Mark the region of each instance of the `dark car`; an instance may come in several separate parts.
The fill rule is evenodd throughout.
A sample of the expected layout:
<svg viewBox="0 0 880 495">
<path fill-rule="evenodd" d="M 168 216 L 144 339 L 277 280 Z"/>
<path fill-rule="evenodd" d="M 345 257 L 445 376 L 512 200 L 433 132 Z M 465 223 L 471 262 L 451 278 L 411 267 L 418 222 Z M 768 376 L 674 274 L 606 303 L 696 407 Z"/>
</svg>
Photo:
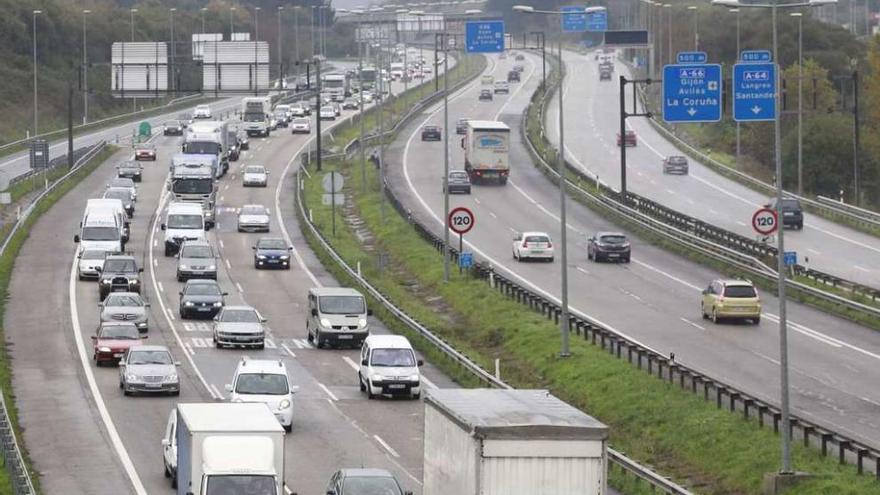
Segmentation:
<svg viewBox="0 0 880 495">
<path fill-rule="evenodd" d="M 247 132 L 241 129 L 237 131 L 237 140 L 239 144 L 239 151 L 244 151 L 249 149 L 249 142 Z"/>
<path fill-rule="evenodd" d="M 129 178 L 136 182 L 142 182 L 142 175 L 143 167 L 138 161 L 126 161 L 117 165 L 117 177 Z"/>
<path fill-rule="evenodd" d="M 106 189 L 102 198 L 111 199 L 119 199 L 122 203 L 125 210 L 129 218 L 133 216 L 135 208 L 135 202 L 130 188 L 120 187 L 111 187 Z"/>
<path fill-rule="evenodd" d="M 163 123 L 163 136 L 176 135 L 182 135 L 185 127 L 184 123 L 178 120 L 170 120 Z"/>
<path fill-rule="evenodd" d="M 228 134 L 229 149 L 228 150 L 228 159 L 231 161 L 237 161 L 240 156 L 240 144 L 238 140 L 238 135 L 236 131 L 229 131 Z"/>
<path fill-rule="evenodd" d="M 456 134 L 462 135 L 467 133 L 468 119 L 466 118 L 461 118 L 457 121 L 456 126 Z"/>
<path fill-rule="evenodd" d="M 471 194 L 471 182 L 468 173 L 462 170 L 455 170 L 449 172 L 447 179 L 448 188 L 450 194 L 456 193 Z M 443 192 L 445 193 L 445 188 Z"/>
<path fill-rule="evenodd" d="M 610 73 L 614 73 L 614 64 L 611 62 L 601 62 L 599 66 L 599 70 L 602 71 L 606 71 Z"/>
<path fill-rule="evenodd" d="M 110 292 L 141 292 L 141 284 L 140 277 L 143 269 L 138 267 L 136 259 L 134 256 L 126 254 L 108 254 L 100 271 L 98 279 L 99 298 L 102 302 Z"/>
<path fill-rule="evenodd" d="M 635 147 L 637 143 L 636 139 L 636 135 L 634 131 L 630 130 L 626 130 L 622 140 L 619 132 L 617 135 L 617 147 L 621 146 L 621 142 L 623 142 L 624 146 L 631 147 L 629 146 Z"/>
<path fill-rule="evenodd" d="M 222 291 L 219 285 L 215 280 L 207 279 L 191 279 L 186 282 L 183 288 L 179 293 L 179 315 L 181 319 L 193 318 L 197 317 L 206 318 L 212 318 L 221 310 L 225 303 L 225 296 L 229 294 Z"/>
<path fill-rule="evenodd" d="M 442 138 L 442 134 L 440 126 L 427 125 L 422 128 L 421 137 L 421 141 L 440 141 Z"/>
<path fill-rule="evenodd" d="M 599 77 L 600 81 L 606 80 L 610 81 L 612 79 L 612 75 L 611 71 L 605 70 L 601 70 L 599 74 Z"/>
<path fill-rule="evenodd" d="M 492 90 L 488 89 L 484 89 L 480 91 L 479 98 L 477 98 L 481 101 L 492 101 L 493 99 L 493 94 Z"/>
<path fill-rule="evenodd" d="M 798 199 L 790 198 L 783 198 L 781 208 L 782 217 L 781 222 L 783 227 L 791 227 L 799 230 L 803 229 L 803 209 Z M 777 203 L 775 198 L 765 207 L 775 210 L 777 209 Z"/>
<path fill-rule="evenodd" d="M 256 269 L 277 267 L 278 268 L 290 269 L 290 253 L 293 248 L 280 238 L 263 237 L 259 239 L 253 248 L 254 252 L 254 265 Z"/>
<path fill-rule="evenodd" d="M 508 82 L 520 82 L 521 78 L 520 77 L 520 73 L 516 71 L 512 70 L 508 72 L 507 79 Z"/>
<path fill-rule="evenodd" d="M 404 492 L 396 478 L 389 472 L 383 469 L 356 468 L 358 469 L 340 469 L 332 475 L 326 491 L 328 495 L 356 495 L 369 494 L 396 495 L 413 495 L 410 491 Z"/>
<path fill-rule="evenodd" d="M 621 233 L 611 232 L 599 232 L 588 239 L 588 258 L 597 262 L 604 260 L 616 260 L 626 263 L 630 263 L 631 250 L 631 246 L 625 235 Z"/>
<path fill-rule="evenodd" d="M 525 58 L 523 54 L 518 54 L 515 56 L 515 60 L 517 61 L 521 61 L 525 59 Z"/>
<path fill-rule="evenodd" d="M 685 156 L 675 155 L 667 156 L 663 161 L 663 173 L 665 174 L 674 173 L 687 175 L 689 167 L 687 158 Z"/>
</svg>

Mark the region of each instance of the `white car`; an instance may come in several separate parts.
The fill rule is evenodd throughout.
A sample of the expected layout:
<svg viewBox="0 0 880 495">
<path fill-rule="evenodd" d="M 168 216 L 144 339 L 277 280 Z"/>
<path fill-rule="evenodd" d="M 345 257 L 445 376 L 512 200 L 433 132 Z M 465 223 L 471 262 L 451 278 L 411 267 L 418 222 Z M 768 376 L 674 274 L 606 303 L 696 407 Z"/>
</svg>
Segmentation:
<svg viewBox="0 0 880 495">
<path fill-rule="evenodd" d="M 306 108 L 302 105 L 298 104 L 294 104 L 291 108 L 291 113 L 293 118 L 299 117 L 303 117 L 307 115 L 306 110 Z"/>
<path fill-rule="evenodd" d="M 319 118 L 322 120 L 335 120 L 337 115 L 334 107 L 327 105 L 329 106 L 321 106 L 319 113 Z"/>
<path fill-rule="evenodd" d="M 266 187 L 267 185 L 269 173 L 263 165 L 250 165 L 245 167 L 242 173 L 242 184 L 244 187 L 253 186 Z"/>
<path fill-rule="evenodd" d="M 552 262 L 554 258 L 554 251 L 551 238 L 547 233 L 541 232 L 524 232 L 515 234 L 512 244 L 513 259 L 521 261 L 528 259 L 543 259 Z"/>
<path fill-rule="evenodd" d="M 238 217 L 238 232 L 270 232 L 270 221 L 269 210 L 263 206 L 254 204 L 255 205 L 245 205 L 239 210 Z"/>
<path fill-rule="evenodd" d="M 419 399 L 421 391 L 421 380 L 419 368 L 424 362 L 417 360 L 414 350 L 406 337 L 395 335 L 370 335 L 365 339 L 361 349 L 358 377 L 360 390 L 367 393 L 369 399 L 384 395 L 397 396 L 404 396 L 414 399 Z"/>
<path fill-rule="evenodd" d="M 80 280 L 93 279 L 99 278 L 99 271 L 103 268 L 106 252 L 107 251 L 95 249 L 88 249 L 81 251 L 78 255 L 78 275 Z"/>
<path fill-rule="evenodd" d="M 193 119 L 203 119 L 210 120 L 212 117 L 212 113 L 210 107 L 206 105 L 200 105 L 195 108 L 193 115 Z"/>
<path fill-rule="evenodd" d="M 285 430 L 289 432 L 292 430 L 293 410 L 293 395 L 298 390 L 298 386 L 291 386 L 289 378 L 285 364 L 280 360 L 259 360 L 243 357 L 237 367 L 231 384 L 225 385 L 231 402 L 258 402 L 265 403 Z"/>
<path fill-rule="evenodd" d="M 372 92 L 368 90 L 364 90 L 366 91 L 363 91 L 363 96 L 364 104 L 369 104 L 373 102 L 374 97 Z"/>
<path fill-rule="evenodd" d="M 298 117 L 293 119 L 291 126 L 292 130 L 291 131 L 292 134 L 302 133 L 309 134 L 311 130 L 310 119 L 306 117 Z"/>
</svg>

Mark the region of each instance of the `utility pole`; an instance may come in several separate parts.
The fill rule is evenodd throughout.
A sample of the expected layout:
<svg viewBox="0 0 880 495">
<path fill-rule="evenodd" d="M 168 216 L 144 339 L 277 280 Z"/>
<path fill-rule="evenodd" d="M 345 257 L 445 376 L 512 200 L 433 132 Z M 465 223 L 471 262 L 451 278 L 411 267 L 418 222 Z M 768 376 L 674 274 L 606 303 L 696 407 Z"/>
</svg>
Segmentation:
<svg viewBox="0 0 880 495">
<path fill-rule="evenodd" d="M 804 76 L 803 61 L 803 13 L 799 12 L 794 12 L 789 15 L 798 19 L 799 34 L 798 37 L 798 100 L 797 141 L 797 187 L 799 196 L 803 196 L 803 137 L 802 133 L 803 113 L 803 80 Z"/>
<path fill-rule="evenodd" d="M 281 19 L 283 8 L 283 6 L 278 6 L 277 10 L 278 18 L 277 34 L 278 42 L 278 48 L 279 82 L 280 89 L 284 90 L 283 79 L 283 72 L 282 49 L 282 24 Z"/>
<path fill-rule="evenodd" d="M 177 9 L 173 7 L 169 9 L 170 15 L 170 31 L 171 45 L 170 49 L 171 63 L 171 69 L 169 73 L 171 79 L 170 84 L 171 82 L 170 90 L 174 91 L 176 87 L 175 81 L 176 79 L 175 52 L 174 22 L 174 13 Z"/>
<path fill-rule="evenodd" d="M 68 138 L 68 151 L 67 155 L 68 159 L 68 168 L 72 169 L 75 162 L 74 158 L 73 135 L 73 100 L 74 90 L 72 81 L 68 80 L 67 116 Z"/>
<path fill-rule="evenodd" d="M 299 42 L 299 6 L 293 6 L 294 20 L 294 33 L 295 61 L 298 65 L 300 61 Z"/>
<path fill-rule="evenodd" d="M 33 94 L 34 124 L 34 136 L 38 136 L 38 97 L 37 74 L 37 49 L 36 16 L 43 12 L 40 10 L 33 10 L 33 28 L 32 32 L 33 42 Z"/>
<path fill-rule="evenodd" d="M 854 102 L 853 113 L 853 130 L 854 134 L 853 147 L 853 165 L 854 187 L 854 205 L 860 206 L 860 177 L 859 158 L 860 140 L 859 117 L 859 84 L 858 71 L 854 70 L 852 75 L 853 79 Z"/>
<path fill-rule="evenodd" d="M 321 80 L 320 57 L 315 56 L 314 59 L 316 66 L 317 78 L 316 85 L 316 106 L 318 117 L 316 120 L 316 146 L 317 150 L 316 159 L 316 171 L 322 171 L 322 150 L 321 109 L 322 105 L 321 98 Z"/>
<path fill-rule="evenodd" d="M 83 124 L 88 123 L 88 68 L 87 45 L 87 25 L 86 21 L 87 15 L 91 13 L 91 10 L 85 9 L 82 11 L 83 15 L 83 59 L 82 63 L 83 99 Z"/>
</svg>

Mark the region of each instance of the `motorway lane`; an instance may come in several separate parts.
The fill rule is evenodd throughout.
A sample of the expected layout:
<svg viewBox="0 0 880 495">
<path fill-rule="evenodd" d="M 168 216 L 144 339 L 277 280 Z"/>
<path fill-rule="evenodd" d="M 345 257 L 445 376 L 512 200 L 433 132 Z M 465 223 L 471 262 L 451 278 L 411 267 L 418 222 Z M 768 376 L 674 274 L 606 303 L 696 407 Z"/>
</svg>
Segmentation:
<svg viewBox="0 0 880 495">
<path fill-rule="evenodd" d="M 639 145 L 627 149 L 627 183 L 630 190 L 679 211 L 750 238 L 756 235 L 750 224 L 753 212 L 768 201 L 767 197 L 720 175 L 693 158 L 689 158 L 691 173 L 687 176 L 663 175 L 661 163 L 665 156 L 683 153 L 667 140 L 644 118 L 627 119 L 627 127 L 636 131 Z M 619 128 L 619 91 L 617 82 L 599 81 L 597 62 L 589 57 L 570 52 L 563 52 L 568 72 L 565 88 L 566 128 L 574 131 L 566 141 L 566 154 L 571 161 L 617 189 L 620 183 L 619 149 L 616 145 L 616 135 Z M 786 229 L 786 249 L 798 251 L 800 263 L 818 270 L 871 286 L 877 286 L 880 275 L 880 242 L 877 238 L 807 212 L 803 231 Z M 546 123 L 548 138 L 558 144 L 558 103 L 552 103 L 548 108 Z M 623 63 L 615 62 L 616 70 L 628 76 L 630 71 Z M 632 92 L 626 92 L 628 109 L 632 104 Z"/>
<path fill-rule="evenodd" d="M 736 324 L 714 325 L 699 318 L 699 290 L 719 274 L 633 238 L 633 262 L 629 265 L 587 263 L 586 257 L 586 237 L 595 230 L 620 230 L 582 205 L 569 201 L 569 254 L 570 294 L 572 307 L 612 326 L 665 354 L 675 352 L 676 360 L 772 402 L 777 398 L 777 326 L 773 312 L 776 302 L 769 294 L 762 294 L 766 309 L 760 326 Z M 877 416 L 880 400 L 873 387 L 880 350 L 880 338 L 872 331 L 798 304 L 790 304 L 793 405 L 799 413 L 849 432 L 875 445 L 880 445 Z M 559 263 L 519 263 L 512 261 L 510 240 L 513 231 L 544 230 L 558 240 L 558 191 L 531 163 L 517 132 L 513 130 L 511 156 L 512 174 L 508 187 L 474 186 L 473 196 L 452 196 L 451 207 L 462 205 L 474 210 L 477 226 L 465 239 L 477 254 L 527 284 L 553 297 L 558 294 Z M 439 123 L 443 115 L 437 111 L 411 125 L 392 149 L 392 164 L 405 164 L 389 176 L 395 191 L 422 221 L 442 232 L 442 200 L 438 179 L 442 174 L 442 162 L 441 155 L 442 144 L 420 142 L 415 133 L 423 123 Z M 519 94 L 473 107 L 479 87 L 475 85 L 453 97 L 450 103 L 450 123 L 459 117 L 500 119 L 515 129 L 531 92 L 537 85 L 534 60 L 530 56 Z M 452 168 L 463 168 L 463 156 L 456 139 L 451 141 Z M 499 61 L 494 75 L 503 74 L 510 62 Z"/>
</svg>

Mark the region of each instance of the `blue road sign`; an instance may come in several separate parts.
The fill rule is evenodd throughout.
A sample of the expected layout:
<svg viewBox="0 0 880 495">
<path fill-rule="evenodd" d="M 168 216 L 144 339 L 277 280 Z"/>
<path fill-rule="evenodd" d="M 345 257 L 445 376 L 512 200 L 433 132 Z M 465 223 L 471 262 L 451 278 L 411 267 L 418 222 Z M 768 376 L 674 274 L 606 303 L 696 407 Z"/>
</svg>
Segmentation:
<svg viewBox="0 0 880 495">
<path fill-rule="evenodd" d="M 681 52 L 677 54 L 677 64 L 705 64 L 707 60 L 707 56 L 705 52 Z"/>
<path fill-rule="evenodd" d="M 565 32 L 582 32 L 587 30 L 587 16 L 584 7 L 572 6 L 565 6 L 560 9 L 563 13 L 561 17 L 562 29 Z"/>
<path fill-rule="evenodd" d="M 663 81 L 663 119 L 667 122 L 716 122 L 721 119 L 722 107 L 721 91 L 722 87 L 721 66 L 717 64 L 681 64 L 664 66 Z"/>
<path fill-rule="evenodd" d="M 470 268 L 473 264 L 473 253 L 469 252 L 462 252 L 459 257 L 459 266 L 462 268 Z"/>
<path fill-rule="evenodd" d="M 794 251 L 784 251 L 784 262 L 785 266 L 793 266 L 797 264 L 797 253 Z"/>
<path fill-rule="evenodd" d="M 587 31 L 596 32 L 602 32 L 607 31 L 608 22 L 607 11 L 603 10 L 598 11 L 587 14 Z"/>
<path fill-rule="evenodd" d="M 466 23 L 466 51 L 469 53 L 492 53 L 504 51 L 504 21 L 471 21 Z"/>
<path fill-rule="evenodd" d="M 776 117 L 776 66 L 772 63 L 739 63 L 734 65 L 732 94 L 733 98 L 734 120 L 739 121 L 773 121 Z"/>
<path fill-rule="evenodd" d="M 771 52 L 768 50 L 743 50 L 740 56 L 740 62 L 770 62 L 772 59 Z"/>
</svg>

